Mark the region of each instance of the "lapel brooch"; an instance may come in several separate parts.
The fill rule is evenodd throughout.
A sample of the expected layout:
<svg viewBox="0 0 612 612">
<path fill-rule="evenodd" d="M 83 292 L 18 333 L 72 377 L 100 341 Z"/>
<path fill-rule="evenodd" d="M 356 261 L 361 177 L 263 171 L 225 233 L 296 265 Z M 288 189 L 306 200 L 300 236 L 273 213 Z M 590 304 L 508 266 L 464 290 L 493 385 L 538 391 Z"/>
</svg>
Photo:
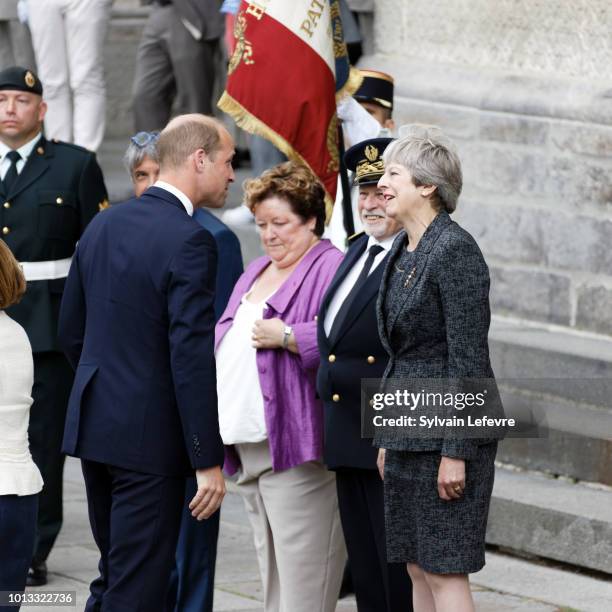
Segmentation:
<svg viewBox="0 0 612 612">
<path fill-rule="evenodd" d="M 412 280 L 416 272 L 416 266 L 414 266 L 410 271 L 404 283 L 404 288 L 408 288 L 408 287 Z M 396 264 L 394 264 L 395 271 L 401 274 L 405 273 L 406 271 L 405 269 L 401 268 Z"/>
<path fill-rule="evenodd" d="M 416 272 L 416 266 L 414 266 L 409 273 L 407 278 L 405 282 L 404 283 L 404 287 L 407 288 L 410 284 Z"/>
</svg>

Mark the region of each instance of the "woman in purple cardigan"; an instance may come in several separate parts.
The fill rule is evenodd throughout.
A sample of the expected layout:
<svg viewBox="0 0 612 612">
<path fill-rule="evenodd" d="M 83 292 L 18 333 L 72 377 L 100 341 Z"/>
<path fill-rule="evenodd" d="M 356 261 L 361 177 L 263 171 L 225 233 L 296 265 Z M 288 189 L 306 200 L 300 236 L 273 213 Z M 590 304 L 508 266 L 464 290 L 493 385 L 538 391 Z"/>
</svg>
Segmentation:
<svg viewBox="0 0 612 612">
<path fill-rule="evenodd" d="M 308 169 L 293 162 L 286 162 L 245 183 L 246 202 L 254 215 L 266 255 L 252 262 L 238 281 L 216 329 L 216 347 L 220 430 L 227 449 L 226 472 L 239 474 L 237 482 L 251 522 L 264 588 L 264 605 L 266 612 L 332 612 L 336 605 L 345 559 L 345 550 L 338 514 L 334 475 L 321 464 L 323 425 L 322 405 L 315 395 L 315 380 L 319 357 L 316 338 L 316 319 L 321 300 L 343 256 L 328 240 L 322 240 L 325 212 L 323 187 Z"/>
</svg>

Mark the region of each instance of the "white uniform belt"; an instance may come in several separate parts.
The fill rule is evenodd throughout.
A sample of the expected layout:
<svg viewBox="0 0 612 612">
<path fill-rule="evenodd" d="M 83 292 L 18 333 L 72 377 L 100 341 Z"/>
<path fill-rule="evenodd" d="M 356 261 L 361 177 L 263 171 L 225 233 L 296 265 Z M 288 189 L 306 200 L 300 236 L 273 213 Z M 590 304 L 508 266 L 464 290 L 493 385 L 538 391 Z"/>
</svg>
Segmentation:
<svg viewBox="0 0 612 612">
<path fill-rule="evenodd" d="M 49 280 L 63 278 L 67 277 L 69 271 L 72 258 L 68 258 L 59 260 L 30 262 L 20 262 L 26 281 L 30 281 Z"/>
</svg>

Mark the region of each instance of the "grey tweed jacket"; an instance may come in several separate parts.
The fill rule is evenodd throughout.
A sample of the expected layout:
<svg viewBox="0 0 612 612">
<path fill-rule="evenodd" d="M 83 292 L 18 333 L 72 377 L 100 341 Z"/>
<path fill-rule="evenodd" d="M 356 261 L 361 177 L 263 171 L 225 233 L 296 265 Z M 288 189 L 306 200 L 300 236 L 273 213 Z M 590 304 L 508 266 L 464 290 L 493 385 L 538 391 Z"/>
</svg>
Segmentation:
<svg viewBox="0 0 612 612">
<path fill-rule="evenodd" d="M 414 253 L 414 272 L 407 286 L 392 294 L 388 292 L 389 279 L 394 272 L 394 261 L 407 244 L 407 236 L 403 231 L 394 242 L 383 275 L 377 305 L 377 318 L 381 341 L 390 358 L 382 379 L 417 379 L 434 378 L 463 379 L 492 379 L 494 375 L 490 364 L 488 344 L 488 333 L 490 322 L 489 289 L 490 282 L 488 269 L 481 252 L 473 237 L 450 218 L 446 212 L 440 212 L 424 233 Z M 465 459 L 475 457 L 477 446 L 491 440 L 457 439 L 447 438 L 419 439 L 382 432 L 376 434 L 374 444 L 379 447 L 415 451 L 440 450 L 442 455 Z M 393 304 L 394 320 L 386 320 L 384 303 Z"/>
</svg>

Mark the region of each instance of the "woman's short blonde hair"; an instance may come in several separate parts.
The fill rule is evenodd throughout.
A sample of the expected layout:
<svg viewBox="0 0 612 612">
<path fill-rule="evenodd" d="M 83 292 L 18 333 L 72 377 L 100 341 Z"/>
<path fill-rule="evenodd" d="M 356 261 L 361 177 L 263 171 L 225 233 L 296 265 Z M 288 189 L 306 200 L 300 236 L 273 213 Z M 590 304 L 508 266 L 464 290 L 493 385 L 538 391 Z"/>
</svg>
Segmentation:
<svg viewBox="0 0 612 612">
<path fill-rule="evenodd" d="M 462 174 L 461 163 L 453 144 L 440 128 L 435 126 L 419 124 L 408 124 L 400 127 L 398 140 L 392 142 L 386 149 L 383 155 L 385 168 L 394 163 L 404 166 L 410 173 L 415 186 L 435 186 L 434 198 L 436 207 L 451 213 L 456 209 L 458 199 L 462 189 Z"/>
<path fill-rule="evenodd" d="M 245 203 L 253 213 L 258 204 L 269 197 L 278 197 L 287 201 L 293 213 L 297 215 L 305 222 L 314 217 L 316 221 L 314 232 L 318 237 L 322 236 L 324 230 L 325 214 L 325 191 L 317 177 L 305 166 L 289 160 L 263 172 L 260 177 L 246 180 L 243 184 L 245 192 Z"/>
<path fill-rule="evenodd" d="M 20 301 L 26 289 L 26 282 L 21 267 L 4 241 L 0 239 L 0 310 L 3 310 Z"/>
</svg>

